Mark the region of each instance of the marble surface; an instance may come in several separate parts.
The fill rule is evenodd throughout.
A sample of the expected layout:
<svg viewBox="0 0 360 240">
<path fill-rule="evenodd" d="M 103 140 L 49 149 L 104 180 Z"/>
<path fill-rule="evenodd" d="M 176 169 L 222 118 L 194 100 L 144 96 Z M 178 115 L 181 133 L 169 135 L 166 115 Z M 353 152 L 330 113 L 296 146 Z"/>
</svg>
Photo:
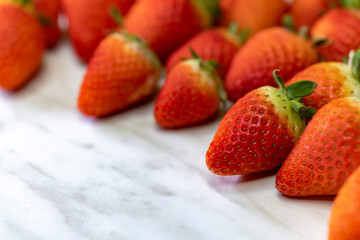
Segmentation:
<svg viewBox="0 0 360 240">
<path fill-rule="evenodd" d="M 166 131 L 157 127 L 152 116 L 153 102 L 106 119 L 96 120 L 83 117 L 76 109 L 76 96 L 86 67 L 77 61 L 68 42 L 63 42 L 56 50 L 47 54 L 42 69 L 36 78 L 22 90 L 12 94 L 0 92 L 0 239 L 52 239 L 56 240 L 83 239 L 188 239 L 205 240 L 217 239 L 326 239 L 328 219 L 332 203 L 331 199 L 291 199 L 281 196 L 274 187 L 274 172 L 251 176 L 219 177 L 208 171 L 205 165 L 204 155 L 220 121 L 220 117 L 212 123 L 184 130 Z"/>
</svg>

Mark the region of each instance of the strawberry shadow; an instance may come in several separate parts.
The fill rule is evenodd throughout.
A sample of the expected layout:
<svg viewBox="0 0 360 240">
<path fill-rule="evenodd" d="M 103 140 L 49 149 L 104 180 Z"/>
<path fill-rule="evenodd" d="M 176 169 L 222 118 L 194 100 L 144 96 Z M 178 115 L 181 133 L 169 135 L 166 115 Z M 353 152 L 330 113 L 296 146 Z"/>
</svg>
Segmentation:
<svg viewBox="0 0 360 240">
<path fill-rule="evenodd" d="M 252 173 L 247 175 L 243 175 L 239 178 L 238 183 L 242 183 L 254 181 L 265 178 L 276 175 L 276 174 L 280 168 L 281 167 L 278 167 L 272 170 L 255 173 Z"/>
<path fill-rule="evenodd" d="M 283 195 L 280 193 L 278 193 L 278 197 L 281 198 L 289 199 L 294 200 L 301 200 L 322 201 L 329 201 L 333 202 L 336 197 L 336 195 L 330 196 L 325 196 L 327 195 L 321 196 L 287 196 Z"/>
</svg>

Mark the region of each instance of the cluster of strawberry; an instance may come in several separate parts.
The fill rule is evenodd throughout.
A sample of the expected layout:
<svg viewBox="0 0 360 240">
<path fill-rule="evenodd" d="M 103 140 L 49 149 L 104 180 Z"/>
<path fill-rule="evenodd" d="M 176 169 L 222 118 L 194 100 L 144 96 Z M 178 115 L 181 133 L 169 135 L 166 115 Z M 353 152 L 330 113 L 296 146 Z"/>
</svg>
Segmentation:
<svg viewBox="0 0 360 240">
<path fill-rule="evenodd" d="M 349 55 L 350 51 L 360 48 L 360 2 L 355 0 L 294 0 L 290 5 L 284 0 L 64 0 L 55 0 L 0 0 L 0 87 L 6 90 L 17 90 L 27 83 L 40 67 L 45 48 L 55 46 L 60 36 L 57 18 L 62 8 L 69 21 L 68 33 L 79 59 L 89 64 L 78 95 L 78 109 L 85 115 L 99 118 L 118 113 L 150 98 L 156 93 L 164 62 L 167 75 L 165 83 L 157 97 L 154 110 L 155 121 L 164 128 L 179 128 L 201 123 L 211 118 L 218 111 L 222 101 L 230 100 L 236 102 L 223 119 L 206 155 L 206 164 L 211 171 L 220 175 L 238 175 L 270 170 L 282 165 L 276 177 L 276 187 L 283 194 L 289 196 L 336 195 L 347 178 L 360 166 L 360 102 L 354 97 L 360 97 L 360 52 Z M 351 233 L 360 236 L 360 231 L 354 228 Z M 287 28 L 280 27 L 281 19 Z M 348 64 L 340 63 L 347 58 Z"/>
</svg>

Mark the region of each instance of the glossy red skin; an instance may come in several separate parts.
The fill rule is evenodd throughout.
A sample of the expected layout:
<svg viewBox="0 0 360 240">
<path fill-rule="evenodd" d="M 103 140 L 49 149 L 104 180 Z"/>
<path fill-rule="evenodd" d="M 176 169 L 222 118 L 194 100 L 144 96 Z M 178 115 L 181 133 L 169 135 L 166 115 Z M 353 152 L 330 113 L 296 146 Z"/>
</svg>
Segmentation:
<svg viewBox="0 0 360 240">
<path fill-rule="evenodd" d="M 264 29 L 280 25 L 282 15 L 284 14 L 287 8 L 287 3 L 283 0 L 220 0 L 220 6 L 222 14 L 221 21 L 221 25 L 228 26 L 232 22 L 236 22 L 239 26 L 239 30 L 243 30 L 247 28 L 251 30 L 249 35 L 252 36 L 258 32 Z"/>
<path fill-rule="evenodd" d="M 291 13 L 296 29 L 298 29 L 303 26 L 306 26 L 311 27 L 315 22 L 320 17 L 333 7 L 340 7 L 339 1 L 335 0 L 294 0 L 291 6 Z"/>
<path fill-rule="evenodd" d="M 224 78 L 230 66 L 232 60 L 238 50 L 242 44 L 240 40 L 235 38 L 231 36 L 227 29 L 223 28 L 214 28 L 200 33 L 191 39 L 172 54 L 168 59 L 166 65 L 166 69 L 169 73 L 171 69 L 181 61 L 187 58 L 191 58 L 192 55 L 189 49 L 190 46 L 198 55 L 201 59 L 208 60 L 214 60 L 219 63 L 221 68 L 218 71 L 220 77 Z"/>
<path fill-rule="evenodd" d="M 155 67 L 149 60 L 140 53 L 134 50 L 124 50 L 129 48 L 128 43 L 118 38 L 116 34 L 112 34 L 102 41 L 92 57 L 82 83 L 78 99 L 78 109 L 85 115 L 96 117 L 104 117 L 126 109 L 134 104 L 147 98 L 151 95 L 155 93 L 161 69 L 160 66 Z"/>
<path fill-rule="evenodd" d="M 93 0 L 90 2 L 87 0 L 62 0 L 65 13 L 69 20 L 69 33 L 71 40 L 79 58 L 85 62 L 88 62 L 96 48 L 102 39 L 118 27 L 117 25 L 110 15 L 109 11 L 110 7 L 115 6 L 122 14 L 126 14 L 128 10 L 134 2 L 134 0 Z"/>
<path fill-rule="evenodd" d="M 317 50 L 325 61 L 337 61 L 342 62 L 346 56 L 347 57 L 351 50 L 357 50 L 360 46 L 360 11 L 341 9 L 335 9 L 326 13 L 322 18 L 318 19 L 312 28 L 310 34 L 313 39 L 322 38 L 326 38 L 330 39 L 330 44 L 318 47 Z"/>
<path fill-rule="evenodd" d="M 272 102 L 268 98 L 268 92 L 260 88 L 249 93 L 237 101 L 234 106 L 230 109 L 220 124 L 215 136 L 210 145 L 206 155 L 206 163 L 209 170 L 216 174 L 225 176 L 228 175 L 239 175 L 270 170 L 282 164 L 294 146 L 296 141 L 294 132 L 289 129 L 289 121 L 285 116 L 281 116 Z"/>
<path fill-rule="evenodd" d="M 280 74 L 284 81 L 288 80 L 296 73 L 317 61 L 317 56 L 316 52 L 312 47 L 310 43 L 290 32 L 280 27 L 276 27 L 261 31 L 247 42 L 238 52 L 234 58 L 226 78 L 225 85 L 230 100 L 234 102 L 252 90 L 264 86 L 275 86 L 275 82 L 272 75 L 273 70 L 280 69 Z"/>
<path fill-rule="evenodd" d="M 200 72 L 195 70 L 183 61 L 176 66 L 168 75 L 166 81 L 157 98 L 154 111 L 154 115 L 157 123 L 164 128 L 178 128 L 190 126 L 205 121 L 214 115 L 219 109 L 220 100 L 215 83 L 210 83 L 201 77 Z"/>
<path fill-rule="evenodd" d="M 307 127 L 297 144 L 286 160 L 276 177 L 276 187 L 283 195 L 290 196 L 334 195 L 336 194 L 350 174 L 360 165 L 360 103 L 356 100 L 352 100 L 345 98 L 340 98 L 331 102 L 318 111 Z"/>
<path fill-rule="evenodd" d="M 60 4 L 59 0 L 34 0 L 34 4 L 36 12 L 40 14 L 50 20 L 50 25 L 46 26 L 47 25 L 43 25 L 43 29 L 45 33 L 47 47 L 52 48 L 56 46 L 59 41 L 61 34 L 60 27 L 59 29 L 58 22 L 58 17 L 60 10 Z"/>
<path fill-rule="evenodd" d="M 165 60 L 174 51 L 192 37 L 210 24 L 204 19 L 204 13 L 194 4 L 195 0 L 147 0 L 137 2 L 131 9 L 125 19 L 125 26 L 128 31 L 143 38 L 152 48 L 158 55 L 160 59 Z"/>
<path fill-rule="evenodd" d="M 311 106 L 315 108 L 315 109 L 319 109 L 331 101 L 338 98 L 345 97 L 350 97 L 354 95 L 354 89 L 348 89 L 345 85 L 347 82 L 347 76 L 345 76 L 339 68 L 332 65 L 328 62 L 322 62 L 313 65 L 296 74 L 293 78 L 286 83 L 287 86 L 299 81 L 306 80 L 310 80 L 316 82 L 318 85 L 314 93 L 304 98 L 303 103 L 307 106 Z M 360 88 L 360 84 L 354 87 Z"/>
<path fill-rule="evenodd" d="M 40 67 L 45 48 L 44 36 L 40 25 L 36 18 L 25 11 L 19 6 L 10 3 L 8 4 L 5 3 L 0 5 L 0 83 L 0 87 L 6 90 L 16 90 L 20 88 L 30 80 Z"/>
<path fill-rule="evenodd" d="M 358 213 L 360 212 L 360 168 L 358 168 L 348 179 L 344 185 L 339 192 L 335 200 L 332 208 L 329 226 L 329 240 L 358 240 L 360 237 L 360 218 Z"/>
</svg>

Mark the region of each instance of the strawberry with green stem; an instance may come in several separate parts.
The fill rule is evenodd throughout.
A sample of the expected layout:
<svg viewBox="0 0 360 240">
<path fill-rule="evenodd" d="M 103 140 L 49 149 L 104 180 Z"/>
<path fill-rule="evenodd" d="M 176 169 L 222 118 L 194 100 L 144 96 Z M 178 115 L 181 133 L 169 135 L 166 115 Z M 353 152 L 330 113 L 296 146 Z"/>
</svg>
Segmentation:
<svg viewBox="0 0 360 240">
<path fill-rule="evenodd" d="M 159 60 L 155 54 L 142 39 L 123 30 L 123 31 L 111 34 L 103 40 L 101 42 L 90 61 L 86 74 L 83 80 L 78 98 L 78 108 L 84 115 L 101 118 L 122 111 L 134 105 L 147 99 L 155 93 L 162 68 Z M 111 11 L 118 24 L 121 24 L 121 18 L 117 11 L 113 8 Z"/>
<path fill-rule="evenodd" d="M 272 71 L 277 68 L 281 70 L 281 76 L 286 82 L 295 74 L 318 60 L 317 54 L 311 43 L 307 40 L 283 28 L 277 27 L 268 29 L 263 30 L 247 41 L 247 43 L 238 51 L 233 60 L 225 80 L 225 87 L 231 101 L 235 102 L 247 93 L 257 88 L 264 86 L 274 86 L 275 84 L 273 80 Z"/>
<path fill-rule="evenodd" d="M 356 98 L 340 98 L 332 101 L 320 109 L 311 121 L 295 147 L 290 154 L 277 174 L 276 179 L 276 187 L 284 196 L 302 196 L 325 195 L 336 195 L 338 191 L 348 177 L 360 164 L 360 101 Z"/>
<path fill-rule="evenodd" d="M 211 25 L 218 12 L 217 0 L 146 0 L 135 3 L 125 18 L 125 26 L 128 31 L 137 35 L 145 40 L 154 50 L 163 61 L 174 51 L 195 35 Z"/>
<path fill-rule="evenodd" d="M 285 84 L 290 85 L 302 79 L 308 79 L 317 83 L 318 86 L 315 92 L 311 95 L 304 98 L 304 104 L 307 106 L 311 106 L 317 109 L 319 109 L 331 101 L 338 98 L 345 97 L 356 97 L 360 98 L 360 50 L 353 54 L 352 53 L 348 64 L 337 62 L 323 62 L 312 65 L 297 74 Z"/>
<path fill-rule="evenodd" d="M 321 56 L 325 61 L 335 61 L 342 62 L 345 57 L 349 54 L 351 50 L 357 50 L 360 46 L 360 10 L 351 9 L 337 8 L 329 11 L 315 22 L 311 29 L 310 34 L 311 38 L 315 41 L 319 39 L 327 39 L 326 44 L 324 44 L 317 46 L 317 50 Z"/>
<path fill-rule="evenodd" d="M 300 137 L 306 125 L 306 118 L 311 118 L 315 111 L 312 107 L 307 107 L 301 102 L 302 98 L 307 96 L 314 92 L 317 84 L 311 81 L 302 81 L 286 87 L 281 78 L 275 73 L 280 70 L 274 70 L 273 76 L 280 89 L 268 86 L 259 88 L 250 92 L 236 102 L 221 122 L 206 154 L 206 163 L 209 170 L 218 175 L 234 175 L 247 174 L 270 170 L 282 164 Z"/>
<path fill-rule="evenodd" d="M 241 33 L 238 32 L 238 27 L 236 23 L 233 23 L 229 25 L 228 29 L 222 27 L 218 27 L 207 30 L 204 31 L 195 36 L 177 50 L 169 57 L 167 61 L 166 67 L 167 73 L 176 65 L 185 58 L 191 57 L 191 53 L 189 49 L 189 45 L 203 60 L 213 60 L 219 63 L 220 67 L 217 72 L 218 72 L 220 77 L 225 77 L 228 70 L 230 66 L 231 62 L 237 51 L 245 42 L 248 34 L 250 30 L 245 30 Z"/>
<path fill-rule="evenodd" d="M 200 123 L 209 119 L 217 112 L 221 101 L 225 101 L 227 97 L 222 85 L 222 81 L 215 72 L 214 67 L 218 65 L 213 61 L 204 61 L 190 48 L 193 58 L 185 60 L 177 64 L 169 73 L 166 79 L 165 84 L 161 90 L 155 104 L 154 115 L 157 123 L 164 128 L 178 128 L 185 127 Z"/>
</svg>

